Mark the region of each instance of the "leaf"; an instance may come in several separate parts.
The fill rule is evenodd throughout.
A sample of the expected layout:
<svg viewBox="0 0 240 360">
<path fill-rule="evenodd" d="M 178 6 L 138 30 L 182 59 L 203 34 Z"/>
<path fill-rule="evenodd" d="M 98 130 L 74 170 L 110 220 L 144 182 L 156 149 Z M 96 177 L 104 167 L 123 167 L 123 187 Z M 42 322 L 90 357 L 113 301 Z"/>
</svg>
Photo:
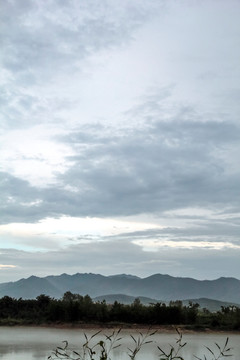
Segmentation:
<svg viewBox="0 0 240 360">
<path fill-rule="evenodd" d="M 73 350 L 73 353 L 79 356 L 81 355 L 77 352 Z"/>
<path fill-rule="evenodd" d="M 100 330 L 94 334 L 90 337 L 90 341 L 92 339 L 100 333 L 101 333 L 101 330 Z"/>
<path fill-rule="evenodd" d="M 214 354 L 214 353 L 210 348 L 206 346 L 206 348 L 213 356 Z"/>
<path fill-rule="evenodd" d="M 167 355 L 162 349 L 162 347 L 161 349 L 158 345 L 157 347 L 161 352 L 163 355 L 167 356 Z"/>
<path fill-rule="evenodd" d="M 157 331 L 156 329 L 155 331 L 149 334 L 149 336 L 153 336 L 154 335 L 158 332 Z"/>
<path fill-rule="evenodd" d="M 137 345 L 137 342 L 135 338 L 131 335 L 130 336 Z"/>
</svg>

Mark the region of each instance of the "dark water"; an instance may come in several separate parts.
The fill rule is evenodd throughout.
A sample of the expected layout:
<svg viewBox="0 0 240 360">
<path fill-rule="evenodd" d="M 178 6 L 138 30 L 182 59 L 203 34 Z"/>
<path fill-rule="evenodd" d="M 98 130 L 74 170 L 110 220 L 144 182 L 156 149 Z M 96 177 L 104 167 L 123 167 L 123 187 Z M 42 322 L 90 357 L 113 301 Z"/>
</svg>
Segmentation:
<svg viewBox="0 0 240 360">
<path fill-rule="evenodd" d="M 69 341 L 69 347 L 76 350 L 80 349 L 81 345 L 84 341 L 84 331 L 89 337 L 98 330 L 61 329 L 29 327 L 0 327 L 0 357 L 4 360 L 34 360 L 46 359 L 57 346 L 61 346 L 63 340 Z M 213 334 L 199 333 L 197 334 L 183 334 L 183 341 L 187 343 L 181 354 L 185 360 L 190 360 L 194 359 L 193 355 L 202 356 L 206 354 L 208 359 L 212 359 L 209 353 L 204 346 L 208 346 L 216 352 L 217 348 L 215 343 L 223 346 L 228 335 L 229 339 L 229 345 L 233 348 L 232 352 L 233 356 L 228 359 L 240 360 L 240 334 Z M 129 359 L 126 353 L 128 347 L 133 349 L 134 343 L 129 334 L 131 334 L 137 337 L 137 332 L 133 330 L 130 331 L 122 330 L 120 335 L 124 338 L 121 341 L 122 346 L 114 350 L 111 354 L 111 360 L 124 360 Z M 169 350 L 169 344 L 175 345 L 177 334 L 173 333 L 159 333 L 150 339 L 156 342 L 165 350 Z M 159 359 L 159 352 L 155 344 L 156 343 L 143 346 L 136 359 L 143 360 L 154 360 Z M 93 339 L 92 344 L 96 343 L 103 338 L 103 334 L 110 334 L 110 330 L 102 331 L 102 333 Z"/>
</svg>

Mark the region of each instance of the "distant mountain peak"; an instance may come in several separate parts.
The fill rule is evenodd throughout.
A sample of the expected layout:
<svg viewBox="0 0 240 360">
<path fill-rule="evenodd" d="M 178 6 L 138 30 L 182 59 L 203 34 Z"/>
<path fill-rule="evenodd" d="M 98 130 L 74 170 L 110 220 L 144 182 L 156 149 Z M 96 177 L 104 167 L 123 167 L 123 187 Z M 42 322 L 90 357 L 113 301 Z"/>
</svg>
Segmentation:
<svg viewBox="0 0 240 360">
<path fill-rule="evenodd" d="M 124 274 L 119 274 L 107 276 L 110 278 L 121 278 L 136 279 L 142 279 L 139 277 L 134 275 L 128 274 L 122 273 Z"/>
</svg>

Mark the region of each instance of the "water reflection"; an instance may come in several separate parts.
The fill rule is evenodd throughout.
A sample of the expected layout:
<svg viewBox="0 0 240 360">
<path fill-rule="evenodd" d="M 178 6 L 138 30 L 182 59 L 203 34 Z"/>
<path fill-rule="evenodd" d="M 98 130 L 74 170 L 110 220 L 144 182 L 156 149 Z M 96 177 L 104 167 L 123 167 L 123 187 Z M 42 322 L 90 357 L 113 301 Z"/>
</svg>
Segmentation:
<svg viewBox="0 0 240 360">
<path fill-rule="evenodd" d="M 69 340 L 69 348 L 78 350 L 84 341 L 84 331 L 89 337 L 95 333 L 95 330 L 63 329 L 27 327 L 0 327 L 0 355 L 2 360 L 19 360 L 46 359 L 57 346 L 61 345 L 63 340 Z M 193 360 L 193 354 L 200 356 L 206 353 L 204 345 L 216 350 L 215 342 L 223 346 L 227 336 L 231 337 L 229 345 L 234 348 L 232 360 L 240 360 L 240 338 L 239 334 L 212 334 L 200 333 L 198 334 L 183 334 L 183 340 L 187 342 L 187 346 L 183 348 L 182 355 L 185 360 Z M 122 346 L 112 351 L 112 360 L 125 360 L 129 359 L 126 353 L 126 348 L 133 348 L 133 342 L 129 334 L 137 334 L 132 330 L 125 330 L 121 332 L 122 341 L 121 339 Z M 158 333 L 151 339 L 158 343 L 166 352 L 169 348 L 169 344 L 175 344 L 176 338 L 176 333 Z M 159 353 L 156 346 L 155 348 L 151 343 L 143 346 L 142 350 L 137 357 L 138 360 L 154 360 L 159 359 Z M 94 344 L 102 338 L 102 335 L 98 335 L 94 340 Z M 102 331 L 102 334 L 112 333 L 109 331 Z"/>
</svg>

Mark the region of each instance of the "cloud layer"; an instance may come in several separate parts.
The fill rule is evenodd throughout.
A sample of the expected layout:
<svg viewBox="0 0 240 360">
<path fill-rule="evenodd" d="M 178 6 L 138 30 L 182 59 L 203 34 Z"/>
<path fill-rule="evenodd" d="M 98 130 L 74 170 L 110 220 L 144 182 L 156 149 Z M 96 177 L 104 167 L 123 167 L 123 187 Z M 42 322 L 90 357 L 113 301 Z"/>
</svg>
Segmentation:
<svg viewBox="0 0 240 360">
<path fill-rule="evenodd" d="M 6 0 L 2 6 L 1 25 L 1 43 L 3 51 L 1 56 L 0 171 L 0 269 L 3 279 L 10 280 L 22 276 L 66 272 L 89 271 L 110 274 L 124 271 L 142 276 L 157 272 L 196 277 L 239 276 L 239 213 L 240 179 L 239 158 L 240 151 L 239 100 L 240 51 L 238 45 L 240 33 L 238 14 L 240 6 L 236 0 L 199 2 L 183 1 L 180 7 L 177 1 L 93 1 L 74 1 L 64 2 L 53 0 L 46 3 L 31 0 L 23 2 Z"/>
</svg>

